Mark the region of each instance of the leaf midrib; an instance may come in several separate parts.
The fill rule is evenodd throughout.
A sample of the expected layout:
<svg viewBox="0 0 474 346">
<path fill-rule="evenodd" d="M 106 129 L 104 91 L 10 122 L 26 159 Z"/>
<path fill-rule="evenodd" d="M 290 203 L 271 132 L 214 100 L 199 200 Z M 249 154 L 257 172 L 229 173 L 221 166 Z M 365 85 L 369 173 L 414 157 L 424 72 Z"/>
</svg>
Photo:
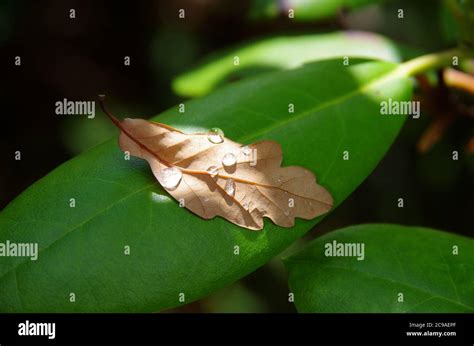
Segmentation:
<svg viewBox="0 0 474 346">
<path fill-rule="evenodd" d="M 371 88 L 375 87 L 386 82 L 388 82 L 397 78 L 407 77 L 408 74 L 403 65 L 399 65 L 386 74 L 379 78 L 375 78 L 370 82 L 359 87 L 347 93 L 315 107 L 311 107 L 297 115 L 290 117 L 284 118 L 280 121 L 270 126 L 262 128 L 262 129 L 248 136 L 244 136 L 238 139 L 239 142 L 244 142 L 244 143 L 253 139 L 257 139 L 266 133 L 278 128 L 286 126 L 290 123 L 318 112 L 322 109 L 330 107 L 335 104 L 346 101 L 346 100 L 363 93 Z"/>
<path fill-rule="evenodd" d="M 373 277 L 387 282 L 399 284 L 424 293 L 428 295 L 432 298 L 438 298 L 454 304 L 459 305 L 474 311 L 474 306 L 470 306 L 460 301 L 456 301 L 447 297 L 441 296 L 425 289 L 406 282 L 401 281 L 397 281 L 388 277 L 378 275 L 374 273 L 353 268 L 331 265 L 319 264 L 320 268 L 338 269 L 360 274 Z M 287 259 L 288 263 L 298 263 L 309 264 L 314 265 L 315 261 L 314 260 L 292 259 Z"/>
<path fill-rule="evenodd" d="M 38 250 L 38 258 L 40 254 L 51 247 L 71 233 L 76 230 L 80 228 L 100 215 L 111 208 L 129 198 L 134 195 L 143 191 L 158 183 L 155 180 L 153 183 L 134 191 L 117 200 L 95 213 L 87 219 L 74 226 L 71 228 L 66 228 L 67 231 L 59 237 L 44 248 Z M 2 279 L 14 270 L 16 274 L 17 267 L 18 268 L 22 265 L 27 262 L 29 263 L 27 259 L 19 262 L 14 266 L 1 275 L 0 279 Z"/>
</svg>

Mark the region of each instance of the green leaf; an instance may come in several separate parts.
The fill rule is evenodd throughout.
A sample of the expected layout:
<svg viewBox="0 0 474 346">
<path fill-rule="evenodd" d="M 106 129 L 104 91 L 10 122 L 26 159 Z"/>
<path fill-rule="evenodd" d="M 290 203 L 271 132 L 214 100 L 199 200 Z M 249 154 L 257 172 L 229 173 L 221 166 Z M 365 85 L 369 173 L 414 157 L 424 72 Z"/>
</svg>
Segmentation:
<svg viewBox="0 0 474 346">
<path fill-rule="evenodd" d="M 396 62 L 400 62 L 405 54 L 409 54 L 407 48 L 397 45 L 390 40 L 382 36 L 371 33 L 353 31 L 355 32 L 339 32 L 323 34 L 292 36 L 283 36 L 263 39 L 236 47 L 219 53 L 215 53 L 208 57 L 194 69 L 179 76 L 174 80 L 172 86 L 174 91 L 181 96 L 192 97 L 205 95 L 221 84 L 234 80 L 264 72 L 301 67 L 304 63 L 338 57 L 359 57 L 384 60 Z M 239 65 L 234 65 L 234 57 L 239 57 Z"/>
<path fill-rule="evenodd" d="M 0 215 L 0 241 L 38 242 L 40 250 L 38 261 L 17 257 L 5 257 L 0 259 L 0 311 L 154 311 L 183 304 L 179 299 L 180 292 L 185 294 L 185 303 L 189 303 L 231 283 L 260 267 L 313 227 L 322 217 L 310 221 L 298 219 L 294 228 L 279 228 L 266 219 L 264 231 L 253 232 L 234 225 L 220 218 L 204 220 L 186 210 L 170 199 L 155 180 L 146 162 L 138 159 L 125 160 L 114 139 L 87 151 L 65 163 L 29 188 L 5 208 Z M 336 204 L 340 203 L 368 176 L 391 145 L 405 120 L 405 116 L 380 116 L 380 101 L 389 97 L 395 100 L 406 100 L 411 97 L 412 83 L 404 74 L 406 70 L 393 63 L 353 59 L 350 66 L 344 66 L 339 59 L 318 62 L 299 69 L 284 71 L 242 81 L 203 98 L 186 103 L 185 114 L 180 114 L 176 106 L 154 119 L 187 132 L 202 131 L 219 126 L 229 138 L 246 144 L 263 139 L 276 140 L 282 145 L 285 165 L 301 165 L 314 171 L 320 183 L 332 193 Z M 288 114 L 288 103 L 295 104 L 295 113 Z M 350 151 L 350 160 L 341 160 L 345 150 Z M 76 293 L 76 303 L 69 302 L 69 293 Z M 124 246 L 130 246 L 130 255 L 124 255 Z M 75 208 L 70 208 L 70 198 L 75 198 Z M 239 246 L 240 255 L 234 255 L 235 246 Z"/>
<path fill-rule="evenodd" d="M 300 252 L 285 261 L 289 271 L 289 284 L 294 296 L 296 308 L 302 312 L 474 312 L 474 240 L 461 236 L 426 228 L 401 226 L 388 224 L 370 224 L 349 227 L 332 232 L 316 239 Z M 362 261 L 354 257 L 326 256 L 334 241 L 338 244 L 364 244 L 364 256 Z M 456 245 L 459 254 L 454 254 Z M 403 302 L 398 301 L 403 297 Z"/>
<path fill-rule="evenodd" d="M 367 5 L 381 2 L 382 0 L 287 0 L 283 2 L 276 0 L 254 0 L 250 8 L 249 17 L 254 20 L 275 18 L 280 15 L 288 17 L 290 8 L 294 11 L 294 17 L 290 20 L 303 21 L 313 21 L 335 16 L 338 13 L 343 10 L 352 10 Z"/>
</svg>

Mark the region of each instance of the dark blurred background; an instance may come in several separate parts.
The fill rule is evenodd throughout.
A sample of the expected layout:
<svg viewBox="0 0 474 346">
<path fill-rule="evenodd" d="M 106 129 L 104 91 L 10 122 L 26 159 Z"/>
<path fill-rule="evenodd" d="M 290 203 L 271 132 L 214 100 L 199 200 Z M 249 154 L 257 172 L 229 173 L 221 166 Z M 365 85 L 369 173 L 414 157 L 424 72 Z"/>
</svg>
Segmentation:
<svg viewBox="0 0 474 346">
<path fill-rule="evenodd" d="M 98 94 L 107 93 L 110 106 L 118 116 L 150 117 L 183 100 L 171 90 L 171 81 L 177 75 L 190 69 L 209 53 L 250 40 L 270 35 L 326 32 L 335 30 L 358 29 L 381 33 L 401 43 L 426 51 L 441 49 L 455 44 L 455 37 L 446 26 L 440 0 L 387 1 L 351 12 L 341 11 L 335 17 L 314 21 L 295 22 L 279 15 L 262 21 L 249 18 L 256 5 L 254 1 L 184 0 L 166 1 L 2 1 L 0 5 L 0 41 L 2 53 L 0 88 L 2 107 L 0 146 L 0 210 L 30 185 L 66 160 L 115 135 L 116 131 L 96 108 L 96 119 L 62 117 L 54 114 L 55 102 L 64 98 L 71 100 L 95 100 Z M 464 117 L 455 118 L 434 145 L 423 153 L 416 151 L 420 138 L 433 120 L 427 110 L 421 110 L 428 114 L 418 121 L 408 121 L 397 140 L 373 174 L 339 207 L 314 230 L 286 251 L 291 251 L 309 239 L 337 228 L 360 223 L 379 222 L 426 226 L 466 235 L 473 236 L 474 186 L 473 132 L 472 118 Z M 239 282 L 203 300 L 183 307 L 180 311 L 223 311 L 276 312 L 295 311 L 285 298 L 288 290 L 285 270 L 277 258 Z M 411 15 L 402 27 L 394 20 L 393 14 L 400 7 Z M 186 8 L 186 20 L 178 19 L 179 8 Z M 450 160 L 453 150 L 459 150 L 459 161 Z M 19 149 L 22 154 L 22 161 L 14 161 L 14 154 Z M 14 56 L 21 56 L 22 66 L 14 66 Z M 405 208 L 397 208 L 397 200 L 404 197 Z M 69 19 L 69 9 L 76 9 L 76 19 Z M 124 66 L 124 55 L 131 58 L 131 66 Z M 276 1 L 277 6 L 284 8 L 285 1 Z M 269 1 L 259 1 L 263 7 Z"/>
</svg>

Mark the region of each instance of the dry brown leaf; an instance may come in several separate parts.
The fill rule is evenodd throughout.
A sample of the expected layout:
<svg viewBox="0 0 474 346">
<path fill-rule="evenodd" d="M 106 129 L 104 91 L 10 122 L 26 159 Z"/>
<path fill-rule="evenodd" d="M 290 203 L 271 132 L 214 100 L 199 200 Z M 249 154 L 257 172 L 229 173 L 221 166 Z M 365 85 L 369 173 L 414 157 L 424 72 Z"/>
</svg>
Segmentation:
<svg viewBox="0 0 474 346">
<path fill-rule="evenodd" d="M 205 219 L 209 219 L 220 216 L 235 224 L 249 229 L 258 230 L 263 228 L 263 217 L 269 217 L 275 224 L 285 227 L 294 226 L 294 218 L 312 219 L 329 211 L 334 203 L 328 191 L 316 183 L 315 175 L 308 170 L 297 166 L 281 167 L 282 153 L 280 145 L 273 141 L 264 141 L 245 146 L 227 139 L 218 133 L 196 134 L 187 134 L 166 125 L 141 119 L 127 119 L 120 121 L 102 108 L 121 131 L 119 142 L 120 148 L 134 156 L 147 160 L 154 175 L 166 191 L 191 211 Z"/>
</svg>

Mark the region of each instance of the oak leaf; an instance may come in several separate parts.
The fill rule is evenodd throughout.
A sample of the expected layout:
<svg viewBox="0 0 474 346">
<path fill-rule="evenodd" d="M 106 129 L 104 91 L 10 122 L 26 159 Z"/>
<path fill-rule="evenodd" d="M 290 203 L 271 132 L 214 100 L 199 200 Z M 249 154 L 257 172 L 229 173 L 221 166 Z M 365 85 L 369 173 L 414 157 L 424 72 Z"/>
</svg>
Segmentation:
<svg viewBox="0 0 474 346">
<path fill-rule="evenodd" d="M 246 146 L 230 140 L 217 131 L 208 133 L 187 134 L 164 124 L 138 119 L 126 119 L 120 121 L 108 112 L 101 102 L 103 110 L 121 131 L 119 138 L 120 148 L 134 156 L 147 160 L 154 175 L 166 191 L 191 211 L 205 219 L 209 219 L 220 216 L 237 225 L 254 230 L 263 229 L 263 217 L 269 217 L 275 224 L 285 227 L 294 226 L 294 218 L 312 219 L 329 211 L 333 204 L 333 199 L 326 189 L 316 183 L 315 175 L 310 171 L 298 166 L 281 167 L 282 153 L 280 145 L 273 141 L 262 141 Z"/>
</svg>

